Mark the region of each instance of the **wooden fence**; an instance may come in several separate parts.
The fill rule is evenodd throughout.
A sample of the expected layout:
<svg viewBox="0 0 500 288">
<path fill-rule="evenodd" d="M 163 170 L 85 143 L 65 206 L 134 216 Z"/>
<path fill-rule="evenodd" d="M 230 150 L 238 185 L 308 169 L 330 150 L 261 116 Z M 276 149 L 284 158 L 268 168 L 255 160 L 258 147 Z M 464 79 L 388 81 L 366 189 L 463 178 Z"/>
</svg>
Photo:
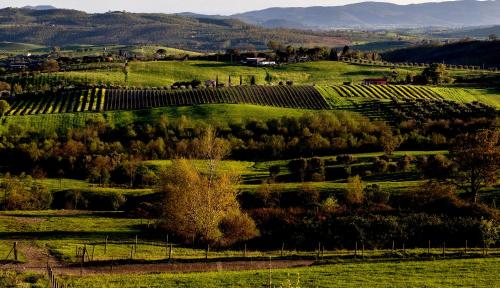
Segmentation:
<svg viewBox="0 0 500 288">
<path fill-rule="evenodd" d="M 57 279 L 55 275 L 51 266 L 47 262 L 47 272 L 49 284 L 49 288 L 67 288 L 70 287 L 66 285 L 59 279 Z"/>
</svg>

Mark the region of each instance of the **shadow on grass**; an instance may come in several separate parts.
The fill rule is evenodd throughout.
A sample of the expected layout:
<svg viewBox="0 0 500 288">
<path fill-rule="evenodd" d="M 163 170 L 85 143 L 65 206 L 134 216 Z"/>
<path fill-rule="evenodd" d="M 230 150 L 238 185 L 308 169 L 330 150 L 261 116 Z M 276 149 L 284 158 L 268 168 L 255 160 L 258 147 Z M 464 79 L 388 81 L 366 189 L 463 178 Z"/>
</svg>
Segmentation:
<svg viewBox="0 0 500 288">
<path fill-rule="evenodd" d="M 138 230 L 136 231 L 117 232 L 97 231 L 55 231 L 33 232 L 0 232 L 0 239 L 7 240 L 79 240 L 100 239 L 104 239 L 107 237 L 114 240 L 130 240 L 142 231 Z"/>
<path fill-rule="evenodd" d="M 46 213 L 48 214 L 43 213 L 41 214 L 31 213 L 28 211 L 21 213 L 10 213 L 8 212 L 0 214 L 0 216 L 16 217 L 21 218 L 80 218 L 99 217 L 103 218 L 124 219 L 129 219 L 124 212 L 98 211 L 92 211 L 74 210 L 75 214 L 70 210 L 66 210 L 65 213 L 58 213 L 54 211 L 54 213 Z"/>
<path fill-rule="evenodd" d="M 191 65 L 193 66 L 203 68 L 216 68 L 229 67 L 233 67 L 237 66 L 242 67 L 247 67 L 235 62 L 236 63 L 224 62 L 216 62 L 212 63 L 198 63 Z"/>
</svg>

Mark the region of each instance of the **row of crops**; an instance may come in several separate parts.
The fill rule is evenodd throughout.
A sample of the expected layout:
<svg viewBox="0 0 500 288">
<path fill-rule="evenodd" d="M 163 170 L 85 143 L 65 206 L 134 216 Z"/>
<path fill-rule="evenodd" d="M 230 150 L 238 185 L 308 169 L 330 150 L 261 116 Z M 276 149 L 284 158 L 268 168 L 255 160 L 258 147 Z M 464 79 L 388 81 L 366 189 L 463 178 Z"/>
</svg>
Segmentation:
<svg viewBox="0 0 500 288">
<path fill-rule="evenodd" d="M 373 119 L 383 119 L 387 114 L 387 110 L 401 109 L 397 103 L 404 103 L 429 107 L 436 105 L 442 107 L 447 107 L 454 111 L 465 110 L 480 113 L 486 107 L 467 106 L 474 101 L 458 101 L 449 97 L 443 91 L 449 88 L 436 88 L 421 86 L 391 85 L 347 85 L 325 86 L 262 86 L 252 85 L 221 88 L 189 89 L 111 89 L 97 88 L 64 90 L 58 93 L 43 93 L 18 96 L 10 100 L 11 108 L 5 115 L 16 116 L 42 114 L 52 114 L 82 112 L 94 112 L 120 110 L 134 110 L 173 106 L 187 106 L 205 104 L 248 104 L 277 107 L 320 110 L 333 109 L 345 109 L 359 112 Z M 432 111 L 426 108 L 430 114 L 441 111 Z"/>
<path fill-rule="evenodd" d="M 278 107 L 308 109 L 328 109 L 329 106 L 319 92 L 311 86 L 238 86 L 218 89 L 198 89 L 168 90 L 110 90 L 106 97 L 105 110 L 142 109 L 169 106 L 186 106 L 204 104 L 249 104 Z"/>
<path fill-rule="evenodd" d="M 406 100 L 426 99 L 431 100 L 443 100 L 444 98 L 429 87 L 421 86 L 399 85 L 339 85 L 335 86 L 329 86 L 339 95 L 343 97 L 358 97 L 385 100 L 393 100 L 391 99 Z"/>
<path fill-rule="evenodd" d="M 92 111 L 96 112 L 104 110 L 105 97 L 106 93 L 106 89 L 91 88 L 93 89 L 77 90 L 65 90 L 59 93 L 45 93 L 29 95 L 24 95 L 12 100 L 11 109 L 5 114 L 10 116 L 23 115 L 46 114 L 68 113 Z"/>
<path fill-rule="evenodd" d="M 278 107 L 306 109 L 329 109 L 330 107 L 318 91 L 312 86 L 240 86 L 218 89 L 208 89 L 160 90 L 156 89 L 146 90 L 111 89 L 95 88 L 80 90 L 65 90 L 59 93 L 45 93 L 19 96 L 11 101 L 11 109 L 5 114 L 10 116 L 23 115 L 68 113 L 79 112 L 92 112 L 118 110 L 132 110 L 171 106 L 186 106 L 204 104 L 249 104 Z"/>
</svg>

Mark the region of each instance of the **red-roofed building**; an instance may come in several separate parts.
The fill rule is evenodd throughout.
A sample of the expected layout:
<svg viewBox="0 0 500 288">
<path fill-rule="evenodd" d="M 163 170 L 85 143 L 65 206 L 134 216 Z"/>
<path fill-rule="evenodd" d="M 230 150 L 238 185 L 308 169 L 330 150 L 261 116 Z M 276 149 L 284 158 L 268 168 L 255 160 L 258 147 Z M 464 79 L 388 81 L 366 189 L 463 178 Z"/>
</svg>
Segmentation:
<svg viewBox="0 0 500 288">
<path fill-rule="evenodd" d="M 363 85 L 387 85 L 388 83 L 387 79 L 383 78 L 378 79 L 372 78 L 374 79 L 364 79 L 363 81 Z"/>
</svg>

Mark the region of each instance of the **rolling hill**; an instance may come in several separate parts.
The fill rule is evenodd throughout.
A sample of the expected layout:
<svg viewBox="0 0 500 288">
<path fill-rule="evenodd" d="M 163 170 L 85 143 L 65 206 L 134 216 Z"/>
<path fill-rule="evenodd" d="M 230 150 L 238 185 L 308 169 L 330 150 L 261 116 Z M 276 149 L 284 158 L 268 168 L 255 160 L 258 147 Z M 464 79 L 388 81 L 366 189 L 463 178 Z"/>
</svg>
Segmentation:
<svg viewBox="0 0 500 288">
<path fill-rule="evenodd" d="M 433 26 L 458 27 L 500 24 L 500 1 L 486 1 L 465 0 L 461 1 L 451 1 L 436 3 L 429 3 L 406 5 L 399 5 L 390 3 L 372 2 L 366 2 L 342 6 L 295 8 L 272 8 L 232 15 L 236 18 L 246 22 L 265 26 L 276 27 L 276 23 L 281 23 L 280 27 L 305 27 L 321 29 L 329 29 L 343 27 L 381 28 L 394 27 L 426 27 Z"/>
<path fill-rule="evenodd" d="M 472 65 L 490 67 L 500 67 L 500 56 L 498 52 L 500 49 L 500 41 L 469 41 L 465 42 L 460 42 L 444 45 L 429 45 L 400 49 L 383 53 L 382 56 L 385 60 L 393 62 L 407 62 L 430 63 L 443 62 L 456 65 Z"/>
<path fill-rule="evenodd" d="M 0 41 L 29 43 L 42 45 L 55 46 L 74 44 L 123 44 L 127 45 L 148 44 L 161 44 L 170 47 L 201 51 L 219 51 L 231 47 L 250 46 L 258 48 L 264 48 L 269 40 L 275 40 L 289 44 L 309 46 L 321 45 L 328 46 L 340 46 L 349 42 L 333 33 L 283 29 L 269 29 L 247 24 L 239 20 L 222 18 L 219 19 L 199 16 L 187 16 L 168 14 L 145 14 L 121 12 L 111 12 L 100 14 L 90 14 L 82 11 L 58 9 L 43 10 L 11 8 L 0 9 Z"/>
</svg>

